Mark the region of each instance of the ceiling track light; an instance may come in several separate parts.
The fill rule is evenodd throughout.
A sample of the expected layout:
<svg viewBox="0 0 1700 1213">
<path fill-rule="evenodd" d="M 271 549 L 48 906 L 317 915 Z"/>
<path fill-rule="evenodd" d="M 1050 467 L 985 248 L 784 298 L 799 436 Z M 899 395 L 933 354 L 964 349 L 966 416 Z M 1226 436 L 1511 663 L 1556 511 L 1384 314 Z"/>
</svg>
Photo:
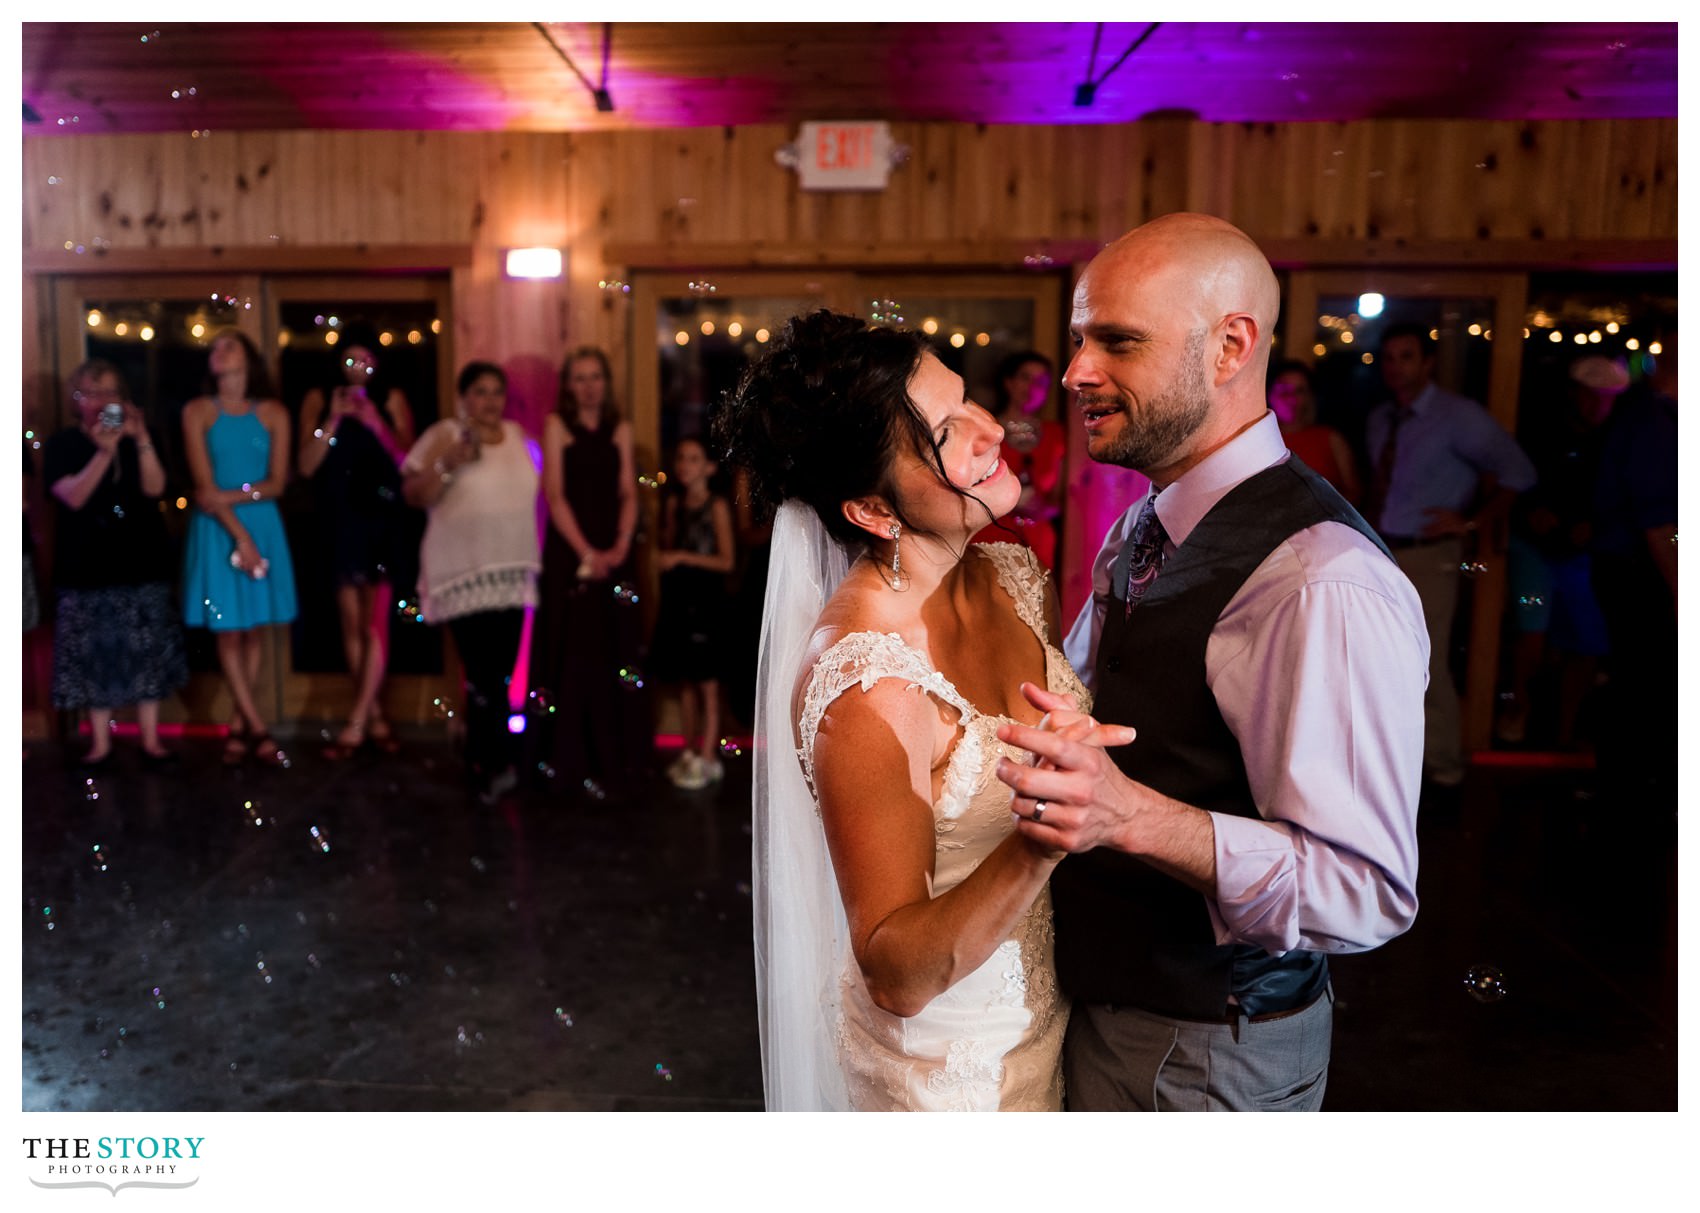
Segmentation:
<svg viewBox="0 0 1700 1213">
<path fill-rule="evenodd" d="M 1073 105 L 1078 108 L 1090 108 L 1095 102 L 1097 88 L 1161 27 L 1161 22 L 1150 23 L 1142 34 L 1099 76 L 1093 77 L 1104 24 L 1100 21 L 1096 26 L 1085 80 L 1076 86 Z"/>
<path fill-rule="evenodd" d="M 611 45 L 612 23 L 603 23 L 600 83 L 592 84 L 562 47 L 555 40 L 544 23 L 532 22 L 534 27 L 590 93 L 598 112 L 611 113 L 616 109 L 608 87 L 608 75 Z"/>
</svg>

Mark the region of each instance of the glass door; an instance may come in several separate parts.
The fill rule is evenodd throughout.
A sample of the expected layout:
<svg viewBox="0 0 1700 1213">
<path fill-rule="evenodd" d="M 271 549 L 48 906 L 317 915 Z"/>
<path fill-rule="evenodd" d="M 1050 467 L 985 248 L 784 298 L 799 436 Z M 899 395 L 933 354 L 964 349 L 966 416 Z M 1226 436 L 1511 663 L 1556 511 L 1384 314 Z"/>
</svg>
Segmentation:
<svg viewBox="0 0 1700 1213">
<path fill-rule="evenodd" d="M 236 328 L 276 359 L 271 365 L 281 400 L 298 422 L 302 398 L 337 372 L 339 336 L 356 323 L 372 328 L 384 377 L 404 390 L 418 431 L 436 419 L 441 401 L 452 399 L 452 367 L 441 347 L 450 322 L 447 276 L 66 275 L 63 276 L 51 284 L 55 339 L 52 373 L 60 388 L 71 371 L 86 358 L 103 357 L 117 366 L 164 454 L 169 480 L 162 508 L 175 548 L 168 579 L 175 582 L 192 491 L 181 435 L 181 408 L 206 390 L 207 345 L 220 328 Z M 296 478 L 280 504 L 295 564 L 300 615 L 291 627 L 275 629 L 255 692 L 263 714 L 275 720 L 336 719 L 345 713 L 353 694 L 341 655 L 334 595 L 324 558 L 323 520 L 316 514 L 311 484 Z M 408 576 L 393 606 L 391 661 L 384 702 L 395 720 L 430 721 L 445 683 L 443 640 L 436 630 L 420 626 Z M 161 705 L 167 722 L 218 723 L 231 714 L 210 633 L 196 629 L 187 634 L 191 679 L 179 698 Z M 51 511 L 44 509 L 35 524 L 42 543 L 37 565 L 46 576 L 51 570 Z M 46 430 L 72 423 L 67 401 L 61 400 Z"/>
<path fill-rule="evenodd" d="M 327 275 L 278 277 L 266 281 L 267 319 L 281 394 L 299 437 L 304 400 L 316 392 L 322 400 L 344 377 L 344 347 L 353 341 L 372 345 L 373 366 L 368 394 L 385 409 L 394 406 L 406 420 L 407 430 L 397 435 L 404 443 L 438 420 L 445 403 L 452 407 L 452 360 L 444 344 L 449 327 L 449 284 L 446 276 L 356 277 Z M 280 712 L 287 718 L 329 721 L 345 719 L 353 698 L 353 684 L 347 675 L 337 594 L 334 497 L 318 477 L 302 477 L 299 469 L 282 506 L 296 571 L 299 614 L 291 628 Z M 423 624 L 416 599 L 417 554 L 424 527 L 424 512 L 404 507 L 394 566 L 389 569 L 388 630 L 390 644 L 383 700 L 387 716 L 404 721 L 432 721 L 435 701 L 459 699 L 448 692 L 456 680 L 446 675 L 443 631 Z"/>
<path fill-rule="evenodd" d="M 1276 354 L 1310 364 L 1316 377 L 1317 420 L 1340 431 L 1347 439 L 1366 485 L 1370 466 L 1364 443 L 1364 423 L 1372 407 L 1389 398 L 1375 360 L 1381 335 L 1392 324 L 1420 323 L 1437 345 L 1434 379 L 1440 386 L 1481 402 L 1508 433 L 1516 434 L 1527 282 L 1525 275 L 1365 271 L 1294 272 L 1289 276 L 1285 325 Z M 1474 551 L 1466 551 L 1448 659 L 1462 702 L 1462 724 L 1465 750 L 1486 750 L 1492 741 L 1501 628 L 1507 586 L 1506 535 L 1479 535 Z"/>
<path fill-rule="evenodd" d="M 86 359 L 103 358 L 114 364 L 143 415 L 164 460 L 169 482 L 161 504 L 171 542 L 170 567 L 161 573 L 165 580 L 176 584 L 193 491 L 182 442 L 181 415 L 184 405 L 207 389 L 207 344 L 221 328 L 236 328 L 265 350 L 262 281 L 254 275 L 62 276 L 51 286 L 57 337 L 53 373 L 62 398 L 67 377 Z M 210 632 L 196 629 L 186 634 L 191 680 L 178 697 L 161 704 L 161 718 L 168 723 L 223 723 L 231 713 Z M 276 644 L 268 650 L 254 692 L 263 714 L 277 718 L 285 667 Z M 43 512 L 43 573 L 50 569 L 53 547 L 50 510 Z M 50 429 L 74 424 L 67 401 L 61 398 Z"/>
<path fill-rule="evenodd" d="M 964 377 L 972 399 L 995 409 L 997 365 L 1012 352 L 1038 350 L 1060 375 L 1062 277 L 1058 275 L 899 273 L 859 270 L 698 273 L 659 270 L 635 273 L 632 284 L 631 402 L 640 478 L 651 534 L 667 475 L 668 452 L 681 437 L 706 433 L 719 402 L 790 317 L 822 307 L 923 331 L 941 360 Z M 765 584 L 765 533 L 744 510 L 739 510 L 738 618 L 754 622 L 736 641 L 742 655 L 731 664 L 751 676 L 727 680 L 731 710 L 743 724 L 748 725 L 762 588 Z M 1056 420 L 1061 392 L 1055 386 L 1040 419 Z M 731 483 L 721 486 L 737 500 Z"/>
</svg>

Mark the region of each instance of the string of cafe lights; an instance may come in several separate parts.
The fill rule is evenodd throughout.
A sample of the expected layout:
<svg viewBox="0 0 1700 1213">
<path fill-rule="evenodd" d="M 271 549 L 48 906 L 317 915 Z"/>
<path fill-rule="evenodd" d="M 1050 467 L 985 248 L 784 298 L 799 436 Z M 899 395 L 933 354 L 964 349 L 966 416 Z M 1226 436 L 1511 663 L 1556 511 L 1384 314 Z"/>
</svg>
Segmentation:
<svg viewBox="0 0 1700 1213">
<path fill-rule="evenodd" d="M 159 325 L 165 322 L 138 315 L 136 306 L 127 311 L 95 307 L 85 313 L 85 322 L 88 328 L 104 337 L 152 343 L 159 335 Z M 188 337 L 198 343 L 205 343 L 220 328 L 234 323 L 234 319 L 208 315 L 206 309 L 201 309 L 178 320 Z M 385 348 L 401 342 L 420 346 L 427 338 L 426 328 L 431 335 L 441 334 L 441 319 L 433 319 L 425 329 L 411 328 L 405 331 L 383 330 L 378 333 L 379 344 Z M 342 340 L 343 319 L 333 314 L 320 314 L 314 317 L 314 327 L 325 344 L 334 347 Z M 224 311 L 251 310 L 253 300 L 216 295 L 210 296 L 214 305 L 223 304 Z M 298 334 L 287 328 L 281 328 L 277 335 L 278 347 L 288 347 L 305 336 L 311 338 L 312 334 Z"/>
<path fill-rule="evenodd" d="M 1538 310 L 1531 315 L 1520 333 L 1524 341 L 1544 340 L 1554 344 L 1570 343 L 1579 346 L 1612 346 L 1628 354 L 1645 353 L 1656 357 L 1663 352 L 1662 343 L 1656 339 L 1645 341 L 1630 333 L 1627 324 L 1616 319 L 1600 323 L 1569 324 Z M 1312 353 L 1319 358 L 1335 353 L 1349 352 L 1358 340 L 1356 330 L 1365 318 L 1356 312 L 1343 316 L 1324 314 L 1317 318 L 1318 327 L 1328 332 L 1312 346 Z M 1494 341 L 1494 330 L 1489 326 L 1473 322 L 1463 330 L 1469 339 Z M 1360 354 L 1360 360 L 1367 365 L 1376 361 L 1373 352 L 1366 350 Z M 1430 328 L 1430 340 L 1440 341 L 1441 335 L 1439 328 Z"/>
<path fill-rule="evenodd" d="M 720 332 L 734 341 L 748 336 L 757 344 L 765 344 L 771 340 L 772 334 L 768 328 L 760 326 L 751 331 L 740 315 L 729 321 L 703 320 L 695 326 L 695 335 L 689 327 L 677 327 L 672 334 L 673 345 L 686 348 L 698 337 L 709 338 Z M 969 327 L 949 324 L 929 315 L 922 320 L 918 328 L 929 337 L 936 337 L 942 332 L 949 334 L 945 339 L 954 348 L 964 348 L 970 344 L 983 348 L 990 346 L 994 339 L 993 334 L 985 330 L 971 331 Z M 876 323 L 886 322 L 900 323 L 900 316 L 886 321 L 879 318 L 891 314 L 890 309 L 874 319 Z"/>
</svg>

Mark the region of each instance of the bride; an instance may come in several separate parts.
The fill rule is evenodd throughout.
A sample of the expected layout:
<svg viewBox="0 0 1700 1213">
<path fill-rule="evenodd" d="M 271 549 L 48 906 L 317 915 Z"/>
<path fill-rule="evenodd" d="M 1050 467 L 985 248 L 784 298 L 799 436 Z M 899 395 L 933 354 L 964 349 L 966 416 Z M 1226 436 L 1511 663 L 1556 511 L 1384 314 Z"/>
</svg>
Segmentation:
<svg viewBox="0 0 1700 1213">
<path fill-rule="evenodd" d="M 764 360 L 750 369 L 717 418 L 716 434 L 730 461 L 747 469 L 755 507 L 777 512 L 758 674 L 754 882 L 756 961 L 766 1099 L 769 1110 L 1059 1110 L 1063 1101 L 1059 1061 L 1068 1008 L 1054 981 L 1048 878 L 1062 853 L 1045 851 L 1012 829 L 1009 789 L 993 776 L 999 757 L 1028 758 L 995 738 L 1002 721 L 1041 722 L 1020 691 L 1024 680 L 1073 697 L 1084 714 L 1088 696 L 1060 651 L 1056 601 L 1029 549 L 1015 544 L 968 545 L 969 536 L 1014 507 L 1022 487 L 1000 458 L 1001 429 L 919 336 L 824 311 L 790 320 Z M 1132 730 L 1096 729 L 1100 745 L 1125 742 Z"/>
</svg>

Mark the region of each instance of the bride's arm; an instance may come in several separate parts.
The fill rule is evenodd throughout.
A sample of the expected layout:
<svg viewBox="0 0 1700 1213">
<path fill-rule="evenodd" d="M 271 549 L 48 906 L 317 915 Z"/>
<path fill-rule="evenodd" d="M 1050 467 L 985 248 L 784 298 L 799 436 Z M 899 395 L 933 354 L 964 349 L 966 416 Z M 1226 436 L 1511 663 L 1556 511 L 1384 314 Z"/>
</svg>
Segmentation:
<svg viewBox="0 0 1700 1213">
<path fill-rule="evenodd" d="M 874 1002 L 894 1015 L 910 1016 L 983 963 L 1008 935 L 1043 887 L 1059 857 L 1012 833 L 960 884 L 935 899 L 929 896 L 935 850 L 931 769 L 956 733 L 934 700 L 898 679 L 886 678 L 864 693 L 853 689 L 839 696 L 822 717 L 814 748 L 815 777 L 823 824 L 846 914 L 852 948 Z"/>
</svg>

